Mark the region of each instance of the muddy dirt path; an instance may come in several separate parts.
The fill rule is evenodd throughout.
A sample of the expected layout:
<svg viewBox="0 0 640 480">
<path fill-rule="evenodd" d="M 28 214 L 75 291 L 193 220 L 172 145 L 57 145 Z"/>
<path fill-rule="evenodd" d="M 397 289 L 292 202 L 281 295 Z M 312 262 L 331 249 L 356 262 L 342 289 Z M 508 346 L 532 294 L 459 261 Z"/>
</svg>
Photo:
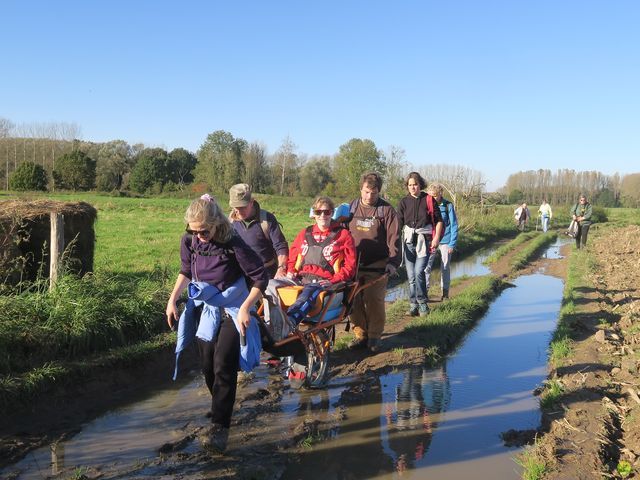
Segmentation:
<svg viewBox="0 0 640 480">
<path fill-rule="evenodd" d="M 544 412 L 543 428 L 546 432 L 539 445 L 538 454 L 548 462 L 550 471 L 545 478 L 570 479 L 638 478 L 640 468 L 640 226 L 631 226 L 604 232 L 590 239 L 587 255 L 596 262 L 588 277 L 587 285 L 579 289 L 579 297 L 575 304 L 575 313 L 570 317 L 571 337 L 574 342 L 574 350 L 567 363 L 551 372 L 550 377 L 560 383 L 564 389 L 558 406 Z"/>
<path fill-rule="evenodd" d="M 385 334 L 383 351 L 372 356 L 365 353 L 348 351 L 336 353 L 332 360 L 332 382 L 349 381 L 350 375 L 358 375 L 358 382 L 347 384 L 341 393 L 337 405 L 329 414 L 308 416 L 301 419 L 293 431 L 281 431 L 276 427 L 283 401 L 291 394 L 288 383 L 278 375 L 270 375 L 267 383 L 256 389 L 240 389 L 236 405 L 228 451 L 223 455 L 211 455 L 196 449 L 184 448 L 190 445 L 207 423 L 204 413 L 206 400 L 202 412 L 192 412 L 194 418 L 186 422 L 178 432 L 174 432 L 173 438 L 160 447 L 156 458 L 123 468 L 115 462 L 111 467 L 103 465 L 98 469 L 87 468 L 81 473 L 87 478 L 134 478 L 143 476 L 149 478 L 174 478 L 175 466 L 179 464 L 179 478 L 280 478 L 288 465 L 295 460 L 297 454 L 308 439 L 327 438 L 333 429 L 343 421 L 346 409 L 379 390 L 379 377 L 397 367 L 421 364 L 424 359 L 424 349 L 412 338 L 402 333 L 410 318 L 406 318 L 389 326 Z M 498 275 L 507 276 L 508 258 L 495 268 Z M 451 292 L 452 297 L 466 287 L 472 278 L 457 285 Z M 543 259 L 522 273 L 537 270 L 547 260 Z M 565 267 L 555 267 L 557 277 L 563 277 Z M 61 476 L 75 473 L 62 468 L 57 474 Z M 402 347 L 403 355 L 396 354 L 398 347 Z"/>
</svg>

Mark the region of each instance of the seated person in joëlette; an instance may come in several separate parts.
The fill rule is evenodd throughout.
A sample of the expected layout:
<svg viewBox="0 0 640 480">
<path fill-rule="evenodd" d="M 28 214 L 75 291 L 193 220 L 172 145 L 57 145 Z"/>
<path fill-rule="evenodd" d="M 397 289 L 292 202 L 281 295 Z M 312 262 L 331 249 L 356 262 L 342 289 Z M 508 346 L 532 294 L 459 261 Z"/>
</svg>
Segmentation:
<svg viewBox="0 0 640 480">
<path fill-rule="evenodd" d="M 312 207 L 315 224 L 301 230 L 290 247 L 289 258 L 287 265 L 287 278 L 299 281 L 306 287 L 296 301 L 289 309 L 287 313 L 298 323 L 306 312 L 301 312 L 300 308 L 304 302 L 324 288 L 336 283 L 349 281 L 353 279 L 356 271 L 356 252 L 353 238 L 348 229 L 344 228 L 342 224 L 332 219 L 335 208 L 334 202 L 328 197 L 320 196 L 314 202 Z"/>
</svg>

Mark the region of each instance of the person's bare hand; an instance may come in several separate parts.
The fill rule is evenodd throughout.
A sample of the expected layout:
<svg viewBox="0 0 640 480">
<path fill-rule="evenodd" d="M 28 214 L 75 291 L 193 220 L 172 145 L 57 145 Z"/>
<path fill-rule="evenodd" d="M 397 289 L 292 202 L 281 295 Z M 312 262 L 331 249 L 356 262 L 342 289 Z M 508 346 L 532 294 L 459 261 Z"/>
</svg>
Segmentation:
<svg viewBox="0 0 640 480">
<path fill-rule="evenodd" d="M 167 305 L 166 310 L 167 323 L 169 328 L 173 330 L 178 319 L 178 314 L 177 307 L 175 301 L 170 299 Z"/>
</svg>

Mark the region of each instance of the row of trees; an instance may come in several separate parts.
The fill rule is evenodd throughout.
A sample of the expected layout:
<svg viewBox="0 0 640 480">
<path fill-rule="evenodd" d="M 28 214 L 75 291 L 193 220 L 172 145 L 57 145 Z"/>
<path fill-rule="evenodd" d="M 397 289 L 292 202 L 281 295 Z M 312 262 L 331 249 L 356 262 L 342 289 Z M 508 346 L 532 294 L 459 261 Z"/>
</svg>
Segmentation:
<svg viewBox="0 0 640 480">
<path fill-rule="evenodd" d="M 555 172 L 548 170 L 541 169 L 518 172 L 509 176 L 503 191 L 507 194 L 510 203 L 518 203 L 522 201 L 526 201 L 536 204 L 546 198 L 551 204 L 569 204 L 575 202 L 580 194 L 586 194 L 592 203 L 607 207 L 625 206 L 636 207 L 640 205 L 640 174 L 633 174 L 622 176 L 618 174 L 606 175 L 597 171 L 577 171 L 569 169 L 560 169 Z"/>
<path fill-rule="evenodd" d="M 234 137 L 230 132 L 219 130 L 209 134 L 195 154 L 180 147 L 169 152 L 162 148 L 148 148 L 141 144 L 131 145 L 121 140 L 99 143 L 81 141 L 71 137 L 80 133 L 74 124 L 40 124 L 16 127 L 9 120 L 0 118 L 0 165 L 4 166 L 1 179 L 6 188 L 26 188 L 26 177 L 35 176 L 30 188 L 97 189 L 101 191 L 131 191 L 136 193 L 151 194 L 183 190 L 188 186 L 195 192 L 210 191 L 223 196 L 233 183 L 245 182 L 251 184 L 256 192 L 286 195 L 303 193 L 310 196 L 322 193 L 343 198 L 357 195 L 359 177 L 363 171 L 374 170 L 384 174 L 386 196 L 394 201 L 406 194 L 403 179 L 410 169 L 420 171 L 427 180 L 443 182 L 454 202 L 461 199 L 481 204 L 487 199 L 485 191 L 486 181 L 482 173 L 463 166 L 442 164 L 411 167 L 406 163 L 404 150 L 396 145 L 380 150 L 372 140 L 354 138 L 341 145 L 335 154 L 309 156 L 299 152 L 294 142 L 287 136 L 275 153 L 269 155 L 264 144 Z M 546 198 L 552 203 L 572 203 L 579 193 L 586 193 L 594 203 L 606 206 L 639 205 L 639 181 L 634 175 L 608 176 L 598 172 L 577 172 L 573 170 L 530 170 L 511 175 L 501 193 L 488 198 L 490 202 L 518 203 L 524 200 L 535 204 Z M 29 164 L 17 175 L 19 166 Z"/>
</svg>

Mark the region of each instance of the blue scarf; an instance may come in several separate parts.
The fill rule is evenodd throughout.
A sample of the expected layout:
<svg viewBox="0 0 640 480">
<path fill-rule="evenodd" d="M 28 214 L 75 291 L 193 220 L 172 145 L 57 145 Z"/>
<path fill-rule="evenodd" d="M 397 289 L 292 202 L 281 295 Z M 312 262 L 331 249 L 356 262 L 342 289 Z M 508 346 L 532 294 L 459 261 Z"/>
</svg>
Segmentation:
<svg viewBox="0 0 640 480">
<path fill-rule="evenodd" d="M 224 308 L 233 320 L 236 327 L 239 331 L 236 321 L 240 307 L 249 294 L 244 277 L 241 276 L 232 286 L 222 292 L 216 287 L 205 282 L 190 282 L 188 286 L 188 300 L 184 311 L 180 317 L 178 327 L 176 349 L 176 363 L 173 379 L 177 379 L 178 367 L 178 362 L 181 352 L 197 337 L 205 341 L 212 341 L 217 337 L 221 322 L 221 313 L 220 308 Z M 262 348 L 259 327 L 254 319 L 246 330 L 246 343 L 240 347 L 240 366 L 243 371 L 250 372 L 258 365 Z M 203 306 L 199 324 L 194 310 L 201 305 Z"/>
</svg>

